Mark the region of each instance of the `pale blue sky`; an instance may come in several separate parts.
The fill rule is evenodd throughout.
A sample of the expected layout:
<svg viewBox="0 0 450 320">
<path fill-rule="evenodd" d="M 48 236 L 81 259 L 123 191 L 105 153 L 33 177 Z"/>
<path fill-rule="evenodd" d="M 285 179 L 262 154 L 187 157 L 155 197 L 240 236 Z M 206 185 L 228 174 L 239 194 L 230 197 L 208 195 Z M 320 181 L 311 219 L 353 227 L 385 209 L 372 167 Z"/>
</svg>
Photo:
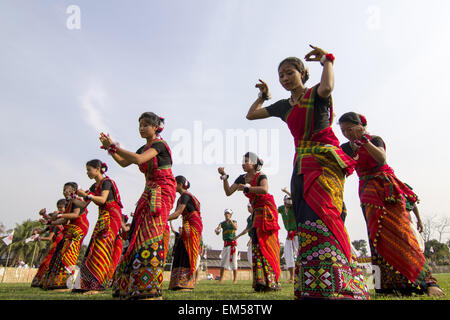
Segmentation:
<svg viewBox="0 0 450 320">
<path fill-rule="evenodd" d="M 98 132 L 106 130 L 124 146 L 136 151 L 144 142 L 138 134 L 138 116 L 145 111 L 152 111 L 166 118 L 166 128 L 162 135 L 172 147 L 178 142 L 172 140 L 177 129 L 185 129 L 193 133 L 195 122 L 200 120 L 204 131 L 210 129 L 224 133 L 230 129 L 279 129 L 278 158 L 278 172 L 269 174 L 270 191 L 281 205 L 281 188 L 288 185 L 292 170 L 293 142 L 285 124 L 276 118 L 252 122 L 245 119 L 246 111 L 257 95 L 254 85 L 260 77 L 268 83 L 275 101 L 288 96 L 277 80 L 277 65 L 286 56 L 304 57 L 312 43 L 336 55 L 335 71 L 336 84 L 333 96 L 337 117 L 348 110 L 366 114 L 370 132 L 382 136 L 387 144 L 388 161 L 400 178 L 412 185 L 422 200 L 419 206 L 422 215 L 449 215 L 447 207 L 443 204 L 448 195 L 446 165 L 450 160 L 447 125 L 450 114 L 447 105 L 450 97 L 448 72 L 450 2 L 446 1 L 265 1 L 231 0 L 205 1 L 10 1 L 0 3 L 0 111 L 0 146 L 1 190 L 0 221 L 10 228 L 28 218 L 35 219 L 40 208 L 54 208 L 65 182 L 74 180 L 86 189 L 92 183 L 85 174 L 85 162 L 98 157 L 109 164 L 109 177 L 117 182 L 127 213 L 132 211 L 143 189 L 144 178 L 135 166 L 122 170 L 99 147 Z M 245 227 L 247 199 L 241 194 L 225 197 L 217 172 L 218 164 L 181 164 L 175 157 L 174 174 L 186 176 L 191 182 L 191 191 L 200 199 L 205 229 L 204 241 L 215 248 L 222 247 L 222 240 L 212 231 L 222 219 L 224 208 L 233 208 L 240 231 Z M 348 179 L 345 188 L 345 200 L 349 210 L 346 225 L 352 240 L 368 239 L 357 193 L 357 178 L 355 174 Z M 68 5 L 78 5 L 81 11 L 81 30 L 69 30 L 66 26 Z M 312 76 L 306 85 L 311 86 L 320 81 L 321 69 L 318 63 L 307 63 Z M 232 179 L 243 172 L 239 164 L 225 166 Z M 89 212 L 92 232 L 97 216 L 97 208 L 91 205 Z M 248 237 L 239 240 L 239 249 L 244 250 Z M 282 227 L 279 240 L 284 242 L 286 233 Z M 345 142 L 336 124 L 335 131 L 341 141 Z"/>
</svg>

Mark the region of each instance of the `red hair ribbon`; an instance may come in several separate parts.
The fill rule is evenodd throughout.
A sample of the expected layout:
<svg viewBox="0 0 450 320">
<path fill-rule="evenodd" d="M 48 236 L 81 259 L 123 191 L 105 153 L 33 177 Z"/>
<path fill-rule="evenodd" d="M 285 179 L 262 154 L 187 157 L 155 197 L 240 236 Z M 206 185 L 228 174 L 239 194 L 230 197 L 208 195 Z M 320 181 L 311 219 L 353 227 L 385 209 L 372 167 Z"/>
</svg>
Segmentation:
<svg viewBox="0 0 450 320">
<path fill-rule="evenodd" d="M 367 121 L 365 117 L 366 116 L 364 116 L 360 114 L 359 113 L 359 117 L 362 125 L 365 126 L 367 125 Z"/>
</svg>

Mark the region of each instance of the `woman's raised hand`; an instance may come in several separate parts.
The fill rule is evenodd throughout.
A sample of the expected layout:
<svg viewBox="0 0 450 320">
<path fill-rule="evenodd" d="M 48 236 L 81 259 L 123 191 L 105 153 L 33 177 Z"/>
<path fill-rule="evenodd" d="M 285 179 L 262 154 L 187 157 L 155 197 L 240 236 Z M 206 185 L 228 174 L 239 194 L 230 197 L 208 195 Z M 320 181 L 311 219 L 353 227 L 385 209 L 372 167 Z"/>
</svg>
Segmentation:
<svg viewBox="0 0 450 320">
<path fill-rule="evenodd" d="M 308 61 L 320 61 L 323 56 L 329 53 L 320 48 L 312 45 L 309 46 L 313 49 L 313 50 L 309 52 L 309 53 L 305 55 L 305 60 Z"/>
<path fill-rule="evenodd" d="M 224 167 L 219 167 L 218 169 L 218 173 L 223 176 L 224 174 L 225 176 L 225 172 Z"/>
<path fill-rule="evenodd" d="M 109 146 L 113 144 L 113 142 L 109 134 L 106 135 L 102 132 L 100 135 L 99 139 L 102 144 L 104 148 L 108 148 Z"/>
<path fill-rule="evenodd" d="M 268 86 L 263 80 L 259 79 L 258 78 L 259 82 L 260 83 L 258 83 L 254 86 L 260 90 L 260 92 L 265 93 L 268 95 L 269 94 L 269 90 Z"/>
</svg>

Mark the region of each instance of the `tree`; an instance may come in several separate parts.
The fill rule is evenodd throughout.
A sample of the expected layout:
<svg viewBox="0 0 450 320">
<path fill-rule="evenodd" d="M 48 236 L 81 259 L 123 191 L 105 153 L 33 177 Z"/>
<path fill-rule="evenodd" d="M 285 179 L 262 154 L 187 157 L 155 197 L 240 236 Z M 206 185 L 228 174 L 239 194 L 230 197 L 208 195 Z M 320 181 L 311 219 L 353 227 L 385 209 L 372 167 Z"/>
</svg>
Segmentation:
<svg viewBox="0 0 450 320">
<path fill-rule="evenodd" d="M 362 239 L 360 240 L 356 240 L 352 242 L 352 244 L 357 251 L 361 254 L 361 256 L 368 257 L 367 244 L 366 240 Z"/>
<path fill-rule="evenodd" d="M 25 243 L 25 239 L 26 239 L 33 235 L 34 228 L 35 229 L 43 226 L 39 221 L 33 221 L 29 219 L 21 224 L 16 224 L 14 231 L 14 235 L 13 242 L 10 244 L 11 250 L 8 266 L 15 266 L 20 260 L 31 266 L 31 264 L 38 264 L 39 262 L 46 253 L 48 246 L 48 242 L 36 242 L 34 241 Z M 7 254 L 9 250 L 9 246 L 7 246 L 0 240 L 0 256 Z M 33 254 L 36 253 L 36 254 L 33 262 Z M 13 230 L 8 230 L 9 232 Z"/>
<path fill-rule="evenodd" d="M 450 226 L 450 219 L 447 217 L 442 217 L 435 225 L 435 229 L 438 234 L 439 234 L 439 242 L 443 241 L 442 240 L 442 236 L 447 233 L 449 232 L 447 230 Z"/>
<path fill-rule="evenodd" d="M 433 240 L 427 241 L 425 244 L 425 257 L 429 259 L 439 265 L 446 264 L 448 264 L 449 260 L 450 251 L 447 245 L 438 241 L 434 239 Z"/>
</svg>

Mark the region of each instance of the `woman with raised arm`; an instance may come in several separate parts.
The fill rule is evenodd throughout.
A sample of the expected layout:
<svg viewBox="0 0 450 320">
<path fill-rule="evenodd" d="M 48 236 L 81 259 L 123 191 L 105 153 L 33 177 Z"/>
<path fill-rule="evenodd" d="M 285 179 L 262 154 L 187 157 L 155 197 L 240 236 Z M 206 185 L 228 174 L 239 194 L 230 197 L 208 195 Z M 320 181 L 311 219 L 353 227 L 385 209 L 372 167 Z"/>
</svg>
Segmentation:
<svg viewBox="0 0 450 320">
<path fill-rule="evenodd" d="M 343 191 L 345 175 L 352 173 L 354 161 L 340 149 L 339 142 L 332 129 L 333 111 L 331 94 L 334 87 L 334 75 L 333 68 L 334 56 L 317 47 L 310 46 L 314 49 L 305 56 L 305 61 L 319 61 L 324 66 L 320 83 L 310 88 L 304 86 L 310 74 L 301 60 L 295 57 L 286 58 L 278 66 L 279 82 L 290 93 L 290 97 L 279 101 L 265 108 L 261 107 L 270 96 L 267 84 L 261 80 L 256 86 L 260 91 L 258 97 L 248 111 L 247 119 L 252 120 L 274 117 L 279 117 L 286 123 L 294 139 L 296 151 L 294 162 L 294 169 L 291 181 L 291 189 L 294 212 L 298 229 L 299 249 L 295 272 L 296 281 L 295 292 L 296 299 L 369 299 L 368 289 L 363 282 L 362 272 L 356 268 L 355 260 L 351 257 L 350 241 L 341 216 L 343 208 Z M 345 277 L 337 276 L 344 273 Z"/>
<path fill-rule="evenodd" d="M 141 137 L 146 140 L 146 144 L 134 152 L 126 150 L 113 141 L 108 135 L 101 133 L 100 138 L 102 145 L 112 156 L 115 161 L 124 168 L 132 164 L 138 165 L 140 171 L 145 175 L 146 183 L 144 191 L 137 204 L 128 238 L 128 246 L 122 257 L 118 267 L 117 282 L 118 294 L 121 299 L 162 299 L 162 286 L 164 266 L 170 232 L 167 219 L 174 202 L 176 194 L 176 182 L 171 170 L 172 164 L 172 158 L 170 149 L 166 142 L 158 137 L 164 126 L 164 119 L 151 112 L 145 112 L 139 118 L 139 129 Z"/>
<path fill-rule="evenodd" d="M 386 149 L 384 141 L 380 137 L 368 134 L 366 130 L 367 122 L 365 117 L 354 112 L 348 112 L 340 117 L 339 122 L 343 135 L 350 141 L 342 145 L 342 149 L 356 161 L 356 170 L 360 180 L 359 187 L 359 193 L 361 204 L 368 229 L 369 241 L 372 254 L 372 264 L 379 268 L 380 284 L 381 288 L 376 288 L 376 292 L 382 294 L 390 294 L 399 293 L 405 295 L 411 295 L 411 293 L 426 293 L 431 296 L 439 296 L 443 294 L 431 272 L 415 235 L 410 226 L 410 217 L 406 207 L 406 202 L 413 205 L 417 200 L 417 196 L 402 182 L 396 177 L 393 170 L 386 164 Z"/>
<path fill-rule="evenodd" d="M 42 288 L 45 289 L 70 291 L 67 285 L 67 281 L 69 277 L 74 275 L 76 266 L 82 243 L 89 229 L 89 222 L 87 218 L 87 210 L 83 201 L 76 196 L 78 188 L 78 184 L 74 182 L 69 182 L 64 185 L 63 191 L 67 204 L 64 212 L 52 216 L 52 225 L 60 224 L 64 226 L 63 234 L 63 238 L 59 243 L 51 260 L 49 266 L 42 279 Z"/>
<path fill-rule="evenodd" d="M 95 180 L 95 182 L 88 191 L 78 189 L 78 195 L 82 197 L 88 202 L 92 202 L 98 206 L 99 215 L 90 242 L 80 269 L 79 277 L 80 277 L 79 285 L 72 290 L 75 292 L 82 292 L 86 294 L 95 294 L 104 291 L 108 286 L 117 264 L 113 259 L 115 251 L 122 250 L 121 241 L 116 249 L 116 240 L 118 236 L 121 225 L 122 212 L 121 211 L 122 205 L 119 192 L 115 182 L 107 176 L 105 174 L 108 168 L 106 164 L 97 159 L 86 162 L 86 168 L 88 177 Z"/>
<path fill-rule="evenodd" d="M 229 177 L 222 166 L 218 171 L 223 181 L 223 187 L 226 195 L 229 196 L 238 190 L 243 192 L 245 196 L 249 198 L 253 209 L 253 224 L 251 228 L 252 245 L 253 287 L 255 291 L 265 291 L 280 290 L 280 248 L 278 236 L 278 231 L 280 228 L 278 224 L 278 211 L 272 195 L 268 193 L 268 181 L 267 176 L 260 171 L 264 162 L 254 153 L 249 152 L 244 155 L 242 167 L 245 173 L 239 176 L 231 186 L 227 183 Z"/>
<path fill-rule="evenodd" d="M 168 216 L 168 221 L 176 220 L 181 214 L 182 218 L 181 240 L 174 245 L 173 252 L 173 259 L 171 275 L 169 286 L 169 290 L 192 290 L 195 286 L 195 272 L 197 268 L 197 263 L 200 256 L 201 248 L 200 244 L 203 226 L 200 211 L 200 203 L 195 196 L 188 192 L 190 185 L 189 181 L 183 176 L 176 176 L 177 187 L 177 191 L 180 195 L 177 204 L 175 212 Z"/>
<path fill-rule="evenodd" d="M 39 236 L 36 241 L 49 241 L 49 247 L 48 252 L 40 264 L 37 271 L 35 276 L 32 281 L 31 287 L 41 287 L 42 283 L 41 282 L 42 278 L 47 270 L 54 253 L 55 253 L 58 244 L 63 238 L 63 229 L 64 229 L 62 225 L 49 225 L 51 222 L 50 217 L 46 215 L 46 208 L 40 210 L 39 215 L 48 218 L 43 220 L 48 226 L 43 230 L 38 232 Z M 54 214 L 59 214 L 64 212 L 66 204 L 66 199 L 61 199 L 57 201 L 57 207 L 58 211 L 51 213 Z M 44 237 L 39 235 L 48 231 L 48 235 Z"/>
</svg>

